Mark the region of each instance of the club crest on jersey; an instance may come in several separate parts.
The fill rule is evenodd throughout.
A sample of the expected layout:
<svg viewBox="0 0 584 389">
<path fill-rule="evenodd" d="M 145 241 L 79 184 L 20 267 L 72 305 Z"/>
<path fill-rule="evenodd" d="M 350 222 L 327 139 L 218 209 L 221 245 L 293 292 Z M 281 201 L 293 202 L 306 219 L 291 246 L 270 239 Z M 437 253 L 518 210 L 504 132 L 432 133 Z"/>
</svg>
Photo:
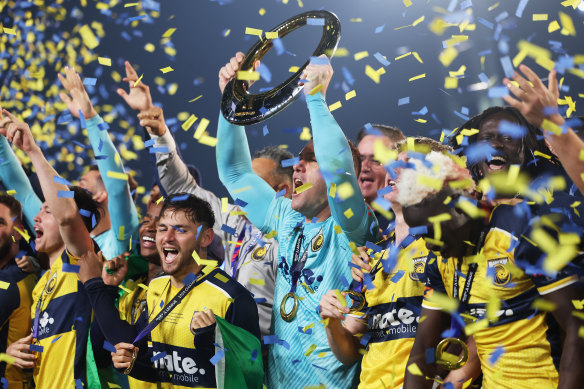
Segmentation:
<svg viewBox="0 0 584 389">
<path fill-rule="evenodd" d="M 50 294 L 53 293 L 57 284 L 57 273 L 54 273 L 47 282 L 46 288 L 45 291 L 46 294 Z"/>
<path fill-rule="evenodd" d="M 252 255 L 252 259 L 255 261 L 259 261 L 263 260 L 267 252 L 267 248 L 268 248 L 267 244 L 264 246 L 259 246 L 255 249 L 253 250 Z"/>
<path fill-rule="evenodd" d="M 421 281 L 421 276 L 424 274 L 426 261 L 427 260 L 427 256 L 422 257 L 412 258 L 413 266 L 413 271 L 409 273 L 411 280 L 416 281 Z"/>
<path fill-rule="evenodd" d="M 324 242 L 324 238 L 323 234 L 322 229 L 321 229 L 316 236 L 312 239 L 311 248 L 313 252 L 319 251 L 323 246 Z"/>
<path fill-rule="evenodd" d="M 502 258 L 497 258 L 488 260 L 488 267 L 489 269 L 487 274 L 492 275 L 494 280 L 495 285 L 499 286 L 503 286 L 509 283 L 511 279 L 511 275 L 509 271 L 505 265 L 509 262 L 507 257 Z"/>
</svg>

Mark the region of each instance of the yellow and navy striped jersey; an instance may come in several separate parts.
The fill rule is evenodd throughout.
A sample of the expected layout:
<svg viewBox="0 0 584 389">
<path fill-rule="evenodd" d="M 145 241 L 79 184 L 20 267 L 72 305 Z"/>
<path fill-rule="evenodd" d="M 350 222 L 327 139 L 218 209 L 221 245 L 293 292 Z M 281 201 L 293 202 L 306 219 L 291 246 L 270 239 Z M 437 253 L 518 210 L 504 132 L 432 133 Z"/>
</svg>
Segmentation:
<svg viewBox="0 0 584 389">
<path fill-rule="evenodd" d="M 57 382 L 60 388 L 75 388 L 76 382 L 86 384 L 86 353 L 89 329 L 92 316 L 92 308 L 87 295 L 73 267 L 79 259 L 72 256 L 65 250 L 48 271 L 43 274 L 33 291 L 33 303 L 31 307 L 31 316 L 34 324 L 35 315 L 39 314 L 37 345 L 42 347 L 33 374 L 35 383 L 37 388 L 54 388 Z"/>
<path fill-rule="evenodd" d="M 119 299 L 119 303 L 118 307 L 120 318 L 132 325 L 135 325 L 142 312 L 146 307 L 146 289 L 139 286 L 139 284 L 144 284 L 147 280 L 144 278 L 140 278 L 135 281 L 130 280 L 125 283 L 125 288 L 132 291 L 129 293 L 124 293 Z M 130 389 L 155 389 L 160 386 L 155 383 L 144 381 L 128 376 L 128 381 Z"/>
<path fill-rule="evenodd" d="M 465 311 L 481 324 L 474 324 L 478 330 L 473 333 L 483 374 L 483 388 L 518 388 L 555 387 L 558 383 L 558 372 L 553 363 L 551 347 L 546 337 L 547 326 L 545 313 L 538 312 L 531 305 L 539 296 L 538 290 L 530 276 L 516 266 L 515 250 L 520 232 L 526 228 L 526 221 L 513 213 L 513 206 L 501 205 L 492 211 L 483 246 L 476 257 L 463 257 L 458 270 L 455 259 L 437 259 L 428 261 L 426 268 L 426 288 L 422 305 L 426 309 L 440 309 L 444 306 L 433 296 L 438 292 L 453 297 L 454 272 L 458 272 L 460 278 L 457 298 L 461 295 L 471 263 L 476 262 L 478 266 L 470 292 L 470 298 Z M 572 282 L 562 277 L 539 282 L 539 288 L 564 286 Z M 502 353 L 495 363 L 489 362 L 493 355 L 498 354 L 502 349 Z"/>
<path fill-rule="evenodd" d="M 30 334 L 30 311 L 32 303 L 32 292 L 37 280 L 37 275 L 30 273 L 26 273 L 19 269 L 14 260 L 12 260 L 0 270 L 0 282 L 2 286 L 0 289 L 0 352 L 6 352 L 7 346 L 20 339 Z M 4 377 L 8 382 L 9 386 L 14 388 L 23 387 L 23 384 L 32 381 L 32 374 L 12 365 L 6 366 L 6 363 L 0 363 L 0 377 Z"/>
<path fill-rule="evenodd" d="M 428 251 L 422 239 L 417 239 L 405 248 L 401 250 L 394 268 L 389 275 L 381 270 L 375 273 L 372 283 L 374 287 L 369 286 L 365 292 L 366 305 L 364 309 L 368 323 L 368 346 L 361 364 L 360 389 L 378 388 L 397 388 L 403 385 L 406 365 L 415 337 L 420 314 L 425 282 L 424 270 L 428 255 Z"/>
<path fill-rule="evenodd" d="M 163 388 L 190 388 L 195 387 L 216 388 L 215 368 L 209 360 L 215 355 L 214 336 L 214 326 L 202 329 L 195 335 L 191 330 L 191 321 L 196 312 L 211 309 L 214 314 L 260 337 L 257 306 L 250 293 L 242 286 L 221 270 L 217 268 L 197 279 L 196 285 L 150 334 L 149 348 L 154 366 Z M 152 280 L 148 286 L 147 303 L 149 320 L 157 316 L 164 307 L 180 290 L 172 285 L 169 275 L 164 275 Z"/>
</svg>

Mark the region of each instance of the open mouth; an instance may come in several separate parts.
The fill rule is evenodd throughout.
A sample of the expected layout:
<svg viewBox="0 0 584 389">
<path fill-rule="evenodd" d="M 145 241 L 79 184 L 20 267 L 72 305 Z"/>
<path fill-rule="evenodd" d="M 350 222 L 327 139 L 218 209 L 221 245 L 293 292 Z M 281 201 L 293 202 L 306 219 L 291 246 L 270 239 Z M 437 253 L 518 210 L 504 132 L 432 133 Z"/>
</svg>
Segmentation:
<svg viewBox="0 0 584 389">
<path fill-rule="evenodd" d="M 367 177 L 360 177 L 359 180 L 360 184 L 372 184 L 374 182 L 373 178 Z"/>
<path fill-rule="evenodd" d="M 172 263 L 178 256 L 178 249 L 170 247 L 165 247 L 167 248 L 163 248 L 163 259 L 165 263 Z"/>
<path fill-rule="evenodd" d="M 142 247 L 147 248 L 154 248 L 156 245 L 155 239 L 149 236 L 143 236 L 141 239 L 141 243 Z"/>
<path fill-rule="evenodd" d="M 36 235 L 36 237 L 35 242 L 40 241 L 42 237 L 44 234 L 43 230 L 37 226 L 34 226 L 33 229 Z"/>
<path fill-rule="evenodd" d="M 292 195 L 297 195 L 298 193 L 296 191 L 297 188 L 303 185 L 303 181 L 298 178 L 294 178 L 293 185 L 294 189 L 292 193 Z"/>
<path fill-rule="evenodd" d="M 504 157 L 498 156 L 494 156 L 491 160 L 487 162 L 487 168 L 490 170 L 495 171 L 500 170 L 506 167 L 507 163 L 507 161 Z"/>
</svg>

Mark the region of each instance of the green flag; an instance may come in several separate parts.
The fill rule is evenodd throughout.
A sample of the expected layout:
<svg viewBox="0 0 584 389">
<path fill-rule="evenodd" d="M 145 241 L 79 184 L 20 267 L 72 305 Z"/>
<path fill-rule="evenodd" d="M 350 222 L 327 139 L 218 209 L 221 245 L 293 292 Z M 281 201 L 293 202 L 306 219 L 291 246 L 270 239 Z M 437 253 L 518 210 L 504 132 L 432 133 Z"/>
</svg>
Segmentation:
<svg viewBox="0 0 584 389">
<path fill-rule="evenodd" d="M 228 322 L 224 319 L 216 316 L 217 323 L 215 335 L 216 349 L 216 354 L 212 360 L 216 358 L 215 365 L 215 369 L 218 389 L 262 389 L 264 373 L 262 359 L 261 344 L 258 338 L 251 333 Z"/>
</svg>

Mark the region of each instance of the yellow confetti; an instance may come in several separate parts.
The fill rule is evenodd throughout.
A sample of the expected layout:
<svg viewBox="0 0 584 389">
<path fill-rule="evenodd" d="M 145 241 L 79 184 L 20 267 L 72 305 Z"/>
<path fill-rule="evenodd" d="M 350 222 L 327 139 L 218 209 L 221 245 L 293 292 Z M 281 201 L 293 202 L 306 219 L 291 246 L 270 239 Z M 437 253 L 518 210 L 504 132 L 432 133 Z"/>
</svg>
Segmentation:
<svg viewBox="0 0 584 389">
<path fill-rule="evenodd" d="M 483 329 L 487 328 L 489 326 L 489 322 L 487 319 L 483 319 L 466 325 L 465 329 L 465 334 L 469 336 L 474 334 Z"/>
<path fill-rule="evenodd" d="M 419 52 L 412 52 L 412 54 L 417 61 L 423 64 L 423 62 L 419 54 L 417 53 Z"/>
<path fill-rule="evenodd" d="M 584 149 L 582 149 L 581 151 L 580 149 L 579 159 L 580 161 L 584 161 Z"/>
<path fill-rule="evenodd" d="M 162 38 L 168 38 L 172 36 L 176 30 L 176 28 L 170 28 L 166 30 L 162 36 Z"/>
<path fill-rule="evenodd" d="M 580 326 L 578 332 L 578 336 L 582 338 L 584 338 L 584 326 Z M 0 361 L 2 360 L 1 357 L 1 353 L 0 356 Z"/>
<path fill-rule="evenodd" d="M 547 119 L 544 119 L 541 125 L 541 128 L 546 131 L 550 132 L 556 135 L 561 135 L 562 130 L 559 126 L 552 122 Z"/>
<path fill-rule="evenodd" d="M 246 27 L 245 32 L 245 34 L 251 35 L 255 35 L 261 38 L 261 36 L 263 32 L 261 29 L 256 29 L 248 27 Z"/>
<path fill-rule="evenodd" d="M 162 195 L 160 198 L 156 200 L 156 201 L 157 206 L 160 202 L 164 201 L 164 197 Z"/>
<path fill-rule="evenodd" d="M 181 125 L 181 127 L 184 131 L 188 131 L 193 124 L 195 123 L 198 118 L 193 114 L 191 114 L 189 118 Z"/>
<path fill-rule="evenodd" d="M 350 22 L 362 22 L 362 18 L 352 18 L 351 17 Z"/>
<path fill-rule="evenodd" d="M 264 236 L 266 239 L 270 239 L 274 238 L 277 234 L 278 233 L 274 230 L 273 230 Z"/>
<path fill-rule="evenodd" d="M 333 111 L 342 107 L 342 105 L 341 101 L 337 101 L 329 106 L 329 107 L 330 112 L 334 112 Z"/>
<path fill-rule="evenodd" d="M 150 43 L 147 43 L 144 47 L 144 48 L 146 51 L 151 53 L 155 51 L 155 47 L 154 44 Z"/>
<path fill-rule="evenodd" d="M 9 35 L 16 35 L 16 30 L 15 28 L 11 28 L 3 27 L 2 30 L 5 33 Z"/>
<path fill-rule="evenodd" d="M 555 66 L 555 62 L 552 60 L 548 58 L 542 57 L 540 57 L 536 59 L 536 63 L 541 66 L 545 69 L 549 71 L 551 71 Z"/>
<path fill-rule="evenodd" d="M 118 236 L 118 240 L 122 241 L 123 239 L 124 241 L 125 229 L 125 225 L 124 227 L 123 225 L 119 227 Z"/>
<path fill-rule="evenodd" d="M 323 86 L 322 84 L 319 84 L 313 88 L 309 93 L 311 96 L 315 96 L 314 95 L 322 90 Z"/>
<path fill-rule="evenodd" d="M 139 287 L 147 291 L 148 290 L 148 286 L 144 285 L 143 283 L 139 283 L 138 286 Z"/>
<path fill-rule="evenodd" d="M 292 73 L 294 73 L 298 71 L 299 69 L 299 67 L 297 66 L 291 66 L 288 71 Z"/>
<path fill-rule="evenodd" d="M 380 75 L 385 74 L 385 70 L 382 66 L 381 68 L 377 70 L 373 69 L 370 65 L 366 65 L 365 72 L 366 75 L 370 78 L 376 83 L 379 84 L 380 82 Z"/>
<path fill-rule="evenodd" d="M 421 16 L 421 17 L 417 19 L 413 22 L 411 26 L 413 27 L 417 25 L 423 21 L 425 20 L 425 16 Z"/>
<path fill-rule="evenodd" d="M 334 227 L 334 231 L 338 234 L 342 233 L 342 228 L 340 226 L 336 225 Z"/>
<path fill-rule="evenodd" d="M 265 35 L 266 39 L 278 39 L 279 37 L 277 30 L 276 32 L 266 32 Z"/>
<path fill-rule="evenodd" d="M 124 173 L 112 171 L 108 171 L 107 174 L 108 177 L 121 180 L 128 180 L 128 175 Z"/>
<path fill-rule="evenodd" d="M 143 73 L 134 83 L 133 86 L 136 87 L 140 82 L 143 77 Z"/>
<path fill-rule="evenodd" d="M 0 353 L 0 362 L 6 362 L 8 365 L 12 365 L 15 361 L 14 357 L 4 353 Z"/>
<path fill-rule="evenodd" d="M 258 12 L 260 16 L 263 16 L 266 12 L 267 11 L 263 8 L 260 8 Z"/>
<path fill-rule="evenodd" d="M 233 191 L 233 194 L 237 194 L 251 189 L 251 186 L 244 186 L 246 187 L 242 187 L 237 189 Z"/>
<path fill-rule="evenodd" d="M 534 152 L 534 156 L 539 156 L 549 160 L 552 158 L 550 155 L 543 153 L 537 150 L 535 151 Z"/>
<path fill-rule="evenodd" d="M 265 284 L 265 280 L 263 279 L 250 278 L 249 280 L 250 284 L 261 286 L 264 286 Z"/>
<path fill-rule="evenodd" d="M 217 138 L 215 137 L 204 135 L 199 139 L 199 143 L 206 145 L 210 147 L 215 147 L 217 143 Z"/>
<path fill-rule="evenodd" d="M 215 279 L 216 278 L 219 280 L 224 283 L 228 282 L 228 278 L 223 275 L 219 273 L 216 273 L 215 275 Z"/>
<path fill-rule="evenodd" d="M 412 5 L 412 1 L 410 0 L 403 0 L 403 3 L 405 7 L 410 7 Z"/>
<path fill-rule="evenodd" d="M 341 292 L 339 290 L 335 289 L 334 292 L 338 300 L 342 307 L 347 307 L 347 303 Z"/>
<path fill-rule="evenodd" d="M 351 99 L 352 98 L 356 97 L 356 93 L 355 90 L 350 90 L 352 91 L 347 92 L 345 96 L 345 98 L 347 101 Z"/>
<path fill-rule="evenodd" d="M 351 208 L 347 209 L 344 213 L 345 217 L 348 219 L 350 219 L 354 214 Z"/>
<path fill-rule="evenodd" d="M 229 29 L 225 30 L 225 31 L 223 35 L 224 35 L 224 37 L 230 36 L 229 35 L 231 31 L 232 30 Z"/>
<path fill-rule="evenodd" d="M 210 122 L 208 119 L 204 118 L 202 118 L 194 134 L 194 139 L 200 140 L 203 135 L 204 135 L 205 131 L 208 126 Z"/>
<path fill-rule="evenodd" d="M 125 292 L 129 294 L 132 293 L 132 290 L 129 289 L 121 285 L 119 285 L 117 286 Z"/>
<path fill-rule="evenodd" d="M 489 12 L 498 7 L 501 4 L 498 2 L 494 4 L 489 7 L 488 6 L 488 10 Z"/>
<path fill-rule="evenodd" d="M 561 28 L 558 22 L 558 21 L 555 20 L 551 22 L 550 23 L 548 26 L 548 33 L 552 33 L 560 29 Z"/>
<path fill-rule="evenodd" d="M 27 243 L 28 243 L 30 239 L 30 235 L 29 235 L 28 231 L 19 229 L 18 227 L 14 226 L 13 228 L 24 238 Z"/>
<path fill-rule="evenodd" d="M 421 175 L 417 177 L 417 183 L 423 186 L 424 186 L 437 190 L 441 190 L 443 186 L 443 181 L 442 179 L 425 176 Z"/>
<path fill-rule="evenodd" d="M 301 186 L 296 188 L 296 193 L 299 194 L 311 188 L 312 186 L 312 184 L 310 183 L 306 183 L 302 185 Z"/>
<path fill-rule="evenodd" d="M 260 76 L 259 72 L 255 71 L 238 71 L 237 74 L 237 78 L 238 80 L 251 81 L 255 81 L 259 80 Z"/>
<path fill-rule="evenodd" d="M 317 345 L 313 344 L 307 349 L 306 353 L 305 351 L 305 356 L 307 357 L 311 355 L 313 351 L 317 348 Z"/>
<path fill-rule="evenodd" d="M 164 68 L 161 68 L 160 70 L 163 74 L 167 74 L 166 73 L 174 71 L 174 69 L 172 67 L 168 66 Z"/>
<path fill-rule="evenodd" d="M 444 88 L 447 89 L 454 89 L 458 88 L 458 78 L 454 77 L 445 77 Z"/>
<path fill-rule="evenodd" d="M 548 301 L 542 298 L 536 298 L 532 303 L 531 308 L 546 312 L 553 312 L 557 307 L 557 305 L 551 301 Z"/>
<path fill-rule="evenodd" d="M 426 77 L 426 73 L 422 73 L 424 74 L 421 74 L 417 76 L 415 76 L 409 79 L 409 82 L 414 81 L 419 79 L 424 78 Z"/>
<path fill-rule="evenodd" d="M 331 183 L 330 189 L 329 192 L 329 196 L 332 198 L 334 198 L 336 194 L 336 183 Z"/>
<path fill-rule="evenodd" d="M 0 289 L 5 289 L 6 291 L 10 285 L 10 283 L 5 281 L 0 281 Z"/>
<path fill-rule="evenodd" d="M 420 376 L 424 376 L 424 375 L 416 363 L 413 363 L 407 366 L 407 368 L 408 372 L 413 375 Z"/>
<path fill-rule="evenodd" d="M 195 101 L 201 98 L 203 95 L 199 95 L 199 96 L 193 99 L 188 101 L 190 103 Z"/>
<path fill-rule="evenodd" d="M 354 54 L 354 57 L 355 61 L 358 61 L 369 56 L 368 51 L 362 51 Z"/>
<path fill-rule="evenodd" d="M 458 51 L 453 47 L 448 47 L 442 51 L 439 55 L 439 59 L 443 66 L 446 67 L 450 66 L 450 65 L 458 55 Z"/>
<path fill-rule="evenodd" d="M 354 190 L 352 185 L 349 182 L 345 182 L 337 186 L 337 192 L 339 197 L 343 200 L 347 199 L 353 196 L 354 194 Z"/>
<path fill-rule="evenodd" d="M 561 30 L 562 35 L 575 36 L 576 36 L 576 32 L 574 24 L 572 18 L 567 14 L 560 11 L 559 14 L 560 21 L 562 28 L 562 32 Z"/>
<path fill-rule="evenodd" d="M 99 43 L 93 31 L 88 25 L 83 25 L 79 30 L 79 32 L 82 38 L 84 44 L 91 50 L 95 48 L 99 45 Z M 6 28 L 4 28 L 4 31 L 6 31 Z"/>
<path fill-rule="evenodd" d="M 406 53 L 401 55 L 397 57 L 396 56 L 394 60 L 399 60 L 404 58 L 412 54 L 412 52 L 408 52 Z"/>
<path fill-rule="evenodd" d="M 310 128 L 308 127 L 303 127 L 302 131 L 299 137 L 300 140 L 306 141 L 310 141 L 312 138 L 312 136 L 310 132 Z"/>
<path fill-rule="evenodd" d="M 111 58 L 99 57 L 98 58 L 98 63 L 103 66 L 110 66 L 111 68 Z"/>
<path fill-rule="evenodd" d="M 7 193 L 7 194 L 12 196 L 16 195 L 17 191 L 12 189 L 5 192 Z"/>
<path fill-rule="evenodd" d="M 532 16 L 532 20 L 535 21 L 547 21 L 548 19 L 548 14 L 533 14 Z"/>
</svg>

